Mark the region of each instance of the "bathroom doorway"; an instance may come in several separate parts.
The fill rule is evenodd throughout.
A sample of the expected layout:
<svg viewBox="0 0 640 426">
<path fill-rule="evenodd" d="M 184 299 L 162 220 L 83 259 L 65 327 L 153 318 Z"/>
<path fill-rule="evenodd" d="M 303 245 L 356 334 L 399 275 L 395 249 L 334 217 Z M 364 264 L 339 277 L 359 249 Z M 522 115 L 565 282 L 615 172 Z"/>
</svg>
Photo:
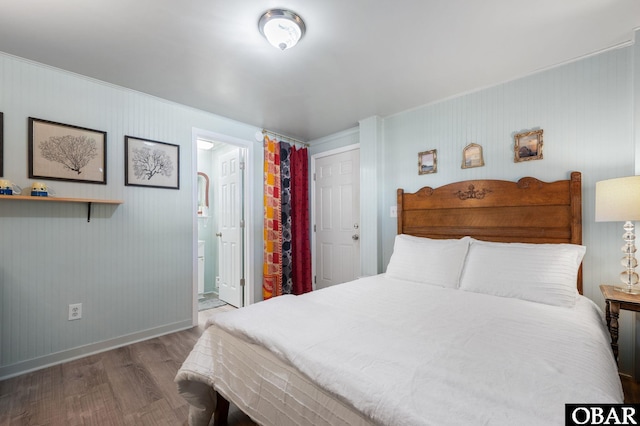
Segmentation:
<svg viewBox="0 0 640 426">
<path fill-rule="evenodd" d="M 244 306 L 249 300 L 249 292 L 245 285 L 247 281 L 246 254 L 250 249 L 251 242 L 246 236 L 247 219 L 245 215 L 245 207 L 250 191 L 246 190 L 247 175 L 249 171 L 245 165 L 251 147 L 246 142 L 200 130 L 194 130 L 194 139 L 196 147 L 195 162 L 197 169 L 195 197 L 196 225 L 194 229 L 194 240 L 196 247 L 194 298 L 194 312 L 227 304 L 238 307 Z"/>
<path fill-rule="evenodd" d="M 244 179 L 243 174 L 245 153 L 243 148 L 214 140 L 208 140 L 200 138 L 198 142 L 198 205 L 197 209 L 198 225 L 198 294 L 199 310 L 207 309 L 227 303 L 237 307 L 242 306 L 242 291 L 241 287 L 243 266 L 242 261 L 243 241 L 242 237 L 243 209 L 242 201 Z"/>
</svg>

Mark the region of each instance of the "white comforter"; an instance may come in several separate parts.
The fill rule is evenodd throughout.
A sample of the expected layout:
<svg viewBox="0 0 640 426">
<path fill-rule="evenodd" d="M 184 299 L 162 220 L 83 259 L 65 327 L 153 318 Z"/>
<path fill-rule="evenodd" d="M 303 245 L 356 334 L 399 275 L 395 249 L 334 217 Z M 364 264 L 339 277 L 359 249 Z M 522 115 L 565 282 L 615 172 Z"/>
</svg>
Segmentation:
<svg viewBox="0 0 640 426">
<path fill-rule="evenodd" d="M 218 315 L 212 320 L 217 326 L 245 340 L 265 346 L 279 357 L 297 368 L 317 384 L 366 415 L 375 423 L 390 425 L 484 425 L 541 425 L 564 424 L 564 403 L 621 403 L 623 396 L 601 311 L 588 298 L 580 297 L 574 309 L 467 292 L 390 279 L 381 275 L 366 278 L 300 296 L 282 296 L 241 309 Z"/>
</svg>

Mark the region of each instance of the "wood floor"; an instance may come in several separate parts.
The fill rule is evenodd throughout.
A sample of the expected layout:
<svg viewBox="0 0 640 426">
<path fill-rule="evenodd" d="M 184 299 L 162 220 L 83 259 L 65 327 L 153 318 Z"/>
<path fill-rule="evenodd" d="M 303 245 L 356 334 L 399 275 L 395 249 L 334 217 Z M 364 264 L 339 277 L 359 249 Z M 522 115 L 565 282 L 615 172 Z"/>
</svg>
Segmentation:
<svg viewBox="0 0 640 426">
<path fill-rule="evenodd" d="M 625 398 L 625 403 L 630 404 L 640 404 L 640 383 L 626 376 L 621 376 L 621 380 L 623 387 Z"/>
<path fill-rule="evenodd" d="M 26 425 L 187 425 L 188 405 L 178 393 L 173 380 L 179 368 L 202 332 L 204 320 L 208 315 L 233 308 L 226 306 L 199 313 L 200 326 L 184 331 L 163 336 L 5 380 L 0 382 L 0 426 Z M 248 417 L 232 406 L 229 415 L 229 426 L 248 426 L 254 424 Z"/>
<path fill-rule="evenodd" d="M 167 335 L 30 373 L 0 382 L 0 426 L 27 425 L 183 425 L 187 425 L 188 409 L 186 401 L 179 395 L 173 380 L 179 368 L 202 332 L 202 325 L 207 316 L 233 308 L 226 306 L 199 313 L 200 326 L 184 331 Z M 640 384 L 626 377 L 622 377 L 626 403 L 640 403 Z M 229 426 L 249 426 L 256 425 L 249 418 L 232 405 L 229 416 Z"/>
</svg>

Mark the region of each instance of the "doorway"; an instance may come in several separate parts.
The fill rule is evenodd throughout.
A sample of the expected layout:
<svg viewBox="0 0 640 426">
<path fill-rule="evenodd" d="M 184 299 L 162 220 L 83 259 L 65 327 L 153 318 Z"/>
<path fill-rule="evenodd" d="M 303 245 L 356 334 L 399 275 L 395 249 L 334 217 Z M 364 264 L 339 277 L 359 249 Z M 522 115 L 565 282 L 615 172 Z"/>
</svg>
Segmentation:
<svg viewBox="0 0 640 426">
<path fill-rule="evenodd" d="M 353 145 L 340 149 L 314 155 L 312 165 L 313 186 L 312 209 L 314 216 L 314 229 L 312 245 L 314 252 L 313 260 L 314 288 L 319 289 L 353 280 L 360 276 L 360 186 L 359 145 Z"/>
<path fill-rule="evenodd" d="M 243 283 L 248 283 L 251 275 L 246 260 L 253 244 L 247 236 L 245 230 L 251 220 L 245 216 L 245 207 L 252 191 L 246 188 L 247 175 L 252 174 L 250 168 L 245 166 L 248 157 L 252 151 L 251 142 L 239 140 L 235 138 L 198 129 L 193 130 L 194 151 L 194 162 L 196 166 L 194 200 L 194 283 L 193 287 L 194 301 L 194 320 L 197 324 L 197 313 L 201 306 L 207 309 L 225 304 L 240 307 L 250 303 L 253 291 Z M 208 189 L 202 187 L 208 181 Z"/>
</svg>

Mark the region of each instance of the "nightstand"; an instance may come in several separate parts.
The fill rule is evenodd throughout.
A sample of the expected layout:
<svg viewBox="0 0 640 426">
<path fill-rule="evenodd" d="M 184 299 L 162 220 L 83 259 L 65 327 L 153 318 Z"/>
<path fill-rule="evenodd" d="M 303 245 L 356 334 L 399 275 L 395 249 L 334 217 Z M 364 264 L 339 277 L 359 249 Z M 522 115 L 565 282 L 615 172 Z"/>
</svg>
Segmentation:
<svg viewBox="0 0 640 426">
<path fill-rule="evenodd" d="M 610 285 L 600 285 L 601 291 L 605 299 L 606 305 L 606 321 L 611 337 L 611 345 L 616 363 L 618 360 L 618 319 L 620 309 L 638 312 L 640 312 L 640 295 L 628 294 L 621 291 L 615 290 L 614 286 Z"/>
</svg>

